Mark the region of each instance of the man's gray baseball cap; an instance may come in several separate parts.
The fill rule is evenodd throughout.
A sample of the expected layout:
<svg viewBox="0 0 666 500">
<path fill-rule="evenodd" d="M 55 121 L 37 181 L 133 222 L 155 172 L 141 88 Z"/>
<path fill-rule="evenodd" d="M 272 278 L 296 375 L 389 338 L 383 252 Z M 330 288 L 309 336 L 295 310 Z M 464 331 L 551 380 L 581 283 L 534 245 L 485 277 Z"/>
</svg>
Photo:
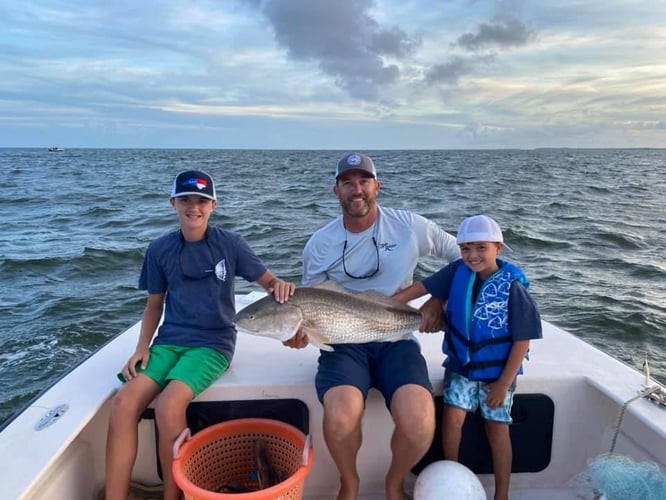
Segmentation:
<svg viewBox="0 0 666 500">
<path fill-rule="evenodd" d="M 335 177 L 336 181 L 343 173 L 350 171 L 357 171 L 369 173 L 375 179 L 377 176 L 374 164 L 371 158 L 363 154 L 354 152 L 346 155 L 338 161 L 335 173 Z"/>
</svg>

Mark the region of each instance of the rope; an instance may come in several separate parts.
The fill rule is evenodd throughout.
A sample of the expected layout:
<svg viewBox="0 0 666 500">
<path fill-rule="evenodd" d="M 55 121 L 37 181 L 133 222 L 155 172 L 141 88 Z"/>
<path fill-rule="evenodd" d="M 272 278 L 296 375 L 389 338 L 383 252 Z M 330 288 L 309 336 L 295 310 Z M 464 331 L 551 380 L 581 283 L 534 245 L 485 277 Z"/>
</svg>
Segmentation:
<svg viewBox="0 0 666 500">
<path fill-rule="evenodd" d="M 627 406 L 636 400 L 645 397 L 647 397 L 655 393 L 660 391 L 662 388 L 659 386 L 653 386 L 645 389 L 635 396 L 626 401 L 623 405 L 619 413 L 618 419 L 615 428 L 615 430 L 610 450 L 610 454 L 613 454 L 623 418 L 625 413 Z"/>
<path fill-rule="evenodd" d="M 628 405 L 635 401 L 644 397 L 648 397 L 653 394 L 660 391 L 662 387 L 654 386 L 645 389 L 633 397 L 624 402 L 619 413 L 609 453 L 611 456 L 614 452 L 623 418 Z M 595 492 L 592 500 L 600 500 L 606 497 L 601 492 Z"/>
</svg>

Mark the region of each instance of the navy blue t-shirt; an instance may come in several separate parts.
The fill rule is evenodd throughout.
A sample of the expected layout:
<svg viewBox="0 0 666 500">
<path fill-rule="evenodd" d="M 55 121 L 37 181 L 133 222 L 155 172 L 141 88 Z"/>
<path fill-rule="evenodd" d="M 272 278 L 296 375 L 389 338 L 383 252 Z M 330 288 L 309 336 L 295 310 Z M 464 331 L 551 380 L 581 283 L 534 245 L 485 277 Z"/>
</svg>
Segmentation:
<svg viewBox="0 0 666 500">
<path fill-rule="evenodd" d="M 508 305 L 508 319 L 509 331 L 514 341 L 521 340 L 530 340 L 542 338 L 541 318 L 536 304 L 528 292 L 519 281 L 515 280 L 510 285 Z M 455 271 L 459 265 L 465 265 L 462 258 L 450 263 L 422 281 L 425 288 L 431 295 L 443 300 L 448 300 L 452 281 Z M 484 280 L 477 276 L 473 286 L 472 301 L 474 303 L 483 284 Z M 450 356 L 445 364 L 454 371 L 461 372 L 460 367 L 454 366 L 455 362 Z"/>
<path fill-rule="evenodd" d="M 177 229 L 154 240 L 148 246 L 139 281 L 139 288 L 152 293 L 166 293 L 164 319 L 152 343 L 198 347 L 211 347 L 221 352 L 230 363 L 235 349 L 236 331 L 232 321 L 235 311 L 234 277 L 239 276 L 250 282 L 256 281 L 266 270 L 265 266 L 239 234 L 214 226 L 209 226 L 205 239 L 195 242 L 186 242 Z"/>
</svg>

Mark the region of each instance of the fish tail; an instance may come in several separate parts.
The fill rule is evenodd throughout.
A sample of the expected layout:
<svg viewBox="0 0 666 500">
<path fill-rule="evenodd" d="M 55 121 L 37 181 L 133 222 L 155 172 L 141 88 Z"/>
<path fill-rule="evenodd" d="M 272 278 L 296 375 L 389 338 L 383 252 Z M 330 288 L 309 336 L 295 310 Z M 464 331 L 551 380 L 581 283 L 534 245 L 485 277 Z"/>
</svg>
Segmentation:
<svg viewBox="0 0 666 500">
<path fill-rule="evenodd" d="M 255 463 L 257 470 L 257 478 L 260 490 L 266 488 L 273 486 L 279 482 L 277 475 L 271 464 L 266 441 L 261 438 L 254 440 L 253 452 Z"/>
</svg>

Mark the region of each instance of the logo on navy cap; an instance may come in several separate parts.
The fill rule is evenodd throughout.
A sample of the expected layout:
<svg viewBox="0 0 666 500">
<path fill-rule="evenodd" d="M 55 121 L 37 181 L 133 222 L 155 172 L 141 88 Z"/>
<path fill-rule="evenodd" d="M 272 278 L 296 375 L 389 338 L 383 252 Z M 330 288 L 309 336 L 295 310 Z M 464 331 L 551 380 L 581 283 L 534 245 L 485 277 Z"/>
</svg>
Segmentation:
<svg viewBox="0 0 666 500">
<path fill-rule="evenodd" d="M 347 164 L 353 166 L 357 166 L 361 164 L 362 160 L 362 159 L 359 154 L 354 153 L 349 156 L 347 160 Z"/>
<path fill-rule="evenodd" d="M 197 178 L 192 178 L 187 180 L 182 183 L 183 186 L 191 186 L 196 187 L 199 191 L 206 189 L 207 185 L 207 181 L 205 179 Z"/>
</svg>

